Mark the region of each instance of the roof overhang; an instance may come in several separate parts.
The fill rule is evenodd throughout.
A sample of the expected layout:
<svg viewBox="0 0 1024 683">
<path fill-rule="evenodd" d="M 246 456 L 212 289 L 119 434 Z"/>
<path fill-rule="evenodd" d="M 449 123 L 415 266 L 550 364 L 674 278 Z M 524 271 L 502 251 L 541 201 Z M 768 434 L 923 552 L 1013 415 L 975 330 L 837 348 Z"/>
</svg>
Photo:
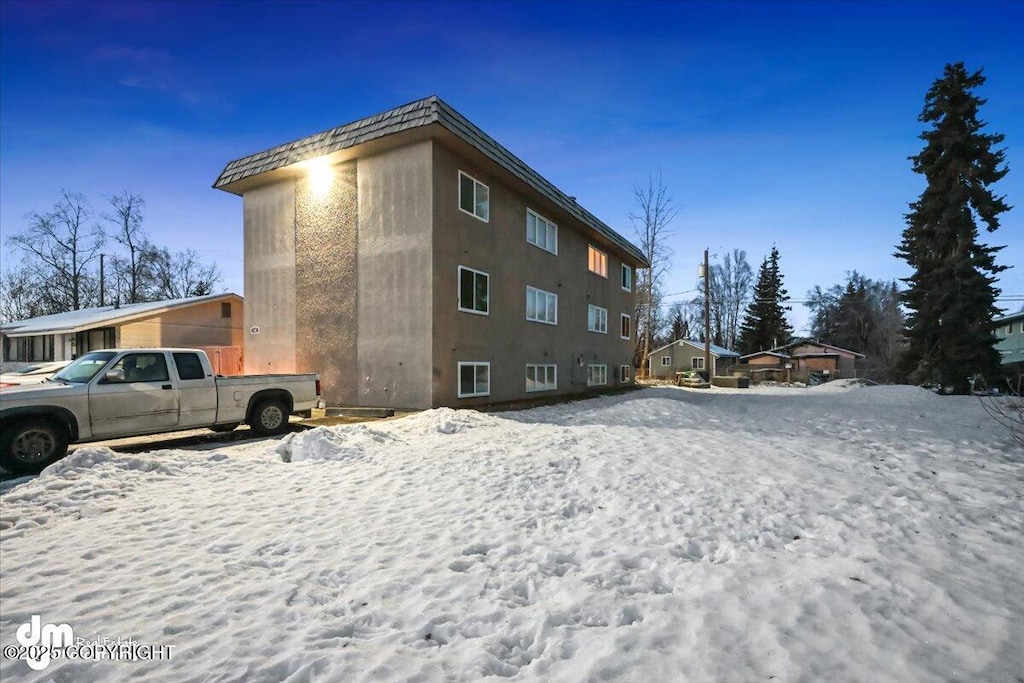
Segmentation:
<svg viewBox="0 0 1024 683">
<path fill-rule="evenodd" d="M 626 256 L 631 265 L 642 268 L 651 266 L 640 249 L 584 208 L 438 97 L 432 96 L 415 102 L 231 161 L 213 184 L 214 188 L 241 195 L 253 188 L 301 175 L 306 171 L 305 162 L 325 157 L 334 164 L 433 137 L 451 145 L 453 139 L 471 147 L 522 185 L 539 194 L 593 233 L 602 244 Z"/>
</svg>

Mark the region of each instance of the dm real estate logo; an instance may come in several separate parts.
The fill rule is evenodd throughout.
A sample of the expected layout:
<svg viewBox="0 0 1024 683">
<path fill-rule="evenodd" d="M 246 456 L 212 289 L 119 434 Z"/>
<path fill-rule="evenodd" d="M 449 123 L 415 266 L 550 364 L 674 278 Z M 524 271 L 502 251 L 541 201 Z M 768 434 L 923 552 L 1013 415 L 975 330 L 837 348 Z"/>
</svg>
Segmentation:
<svg viewBox="0 0 1024 683">
<path fill-rule="evenodd" d="M 16 631 L 16 638 L 18 642 L 24 649 L 18 651 L 19 658 L 24 658 L 31 669 L 38 671 L 44 670 L 50 663 L 52 651 L 72 646 L 74 642 L 74 635 L 72 627 L 67 624 L 41 624 L 41 617 L 37 615 L 32 615 L 29 622 L 18 627 Z"/>
</svg>

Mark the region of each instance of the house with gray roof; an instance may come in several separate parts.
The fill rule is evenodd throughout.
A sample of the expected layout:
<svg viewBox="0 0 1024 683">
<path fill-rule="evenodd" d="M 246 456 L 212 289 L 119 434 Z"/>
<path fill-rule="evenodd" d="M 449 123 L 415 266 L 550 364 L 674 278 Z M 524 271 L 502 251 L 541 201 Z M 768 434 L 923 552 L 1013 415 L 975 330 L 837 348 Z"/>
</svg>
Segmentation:
<svg viewBox="0 0 1024 683">
<path fill-rule="evenodd" d="M 439 98 L 430 97 L 229 162 L 213 186 L 242 197 L 245 255 L 245 360 L 247 372 L 318 372 L 328 404 L 409 408 L 464 406 L 578 392 L 632 383 L 630 367 L 634 344 L 635 270 L 649 266 L 640 250 Z"/>
<path fill-rule="evenodd" d="M 4 367 L 12 368 L 32 362 L 71 360 L 92 350 L 109 348 L 180 347 L 238 347 L 241 358 L 243 306 L 242 298 L 234 292 L 170 300 L 87 308 L 0 324 Z"/>
<path fill-rule="evenodd" d="M 1024 308 L 1020 311 L 993 319 L 997 341 L 995 348 L 999 353 L 1002 367 L 1008 378 L 1012 378 L 1011 385 L 1016 386 L 1024 372 Z"/>
<path fill-rule="evenodd" d="M 648 361 L 650 378 L 674 379 L 677 372 L 683 372 L 692 370 L 705 371 L 705 342 L 681 339 L 649 352 Z M 712 365 L 710 376 L 721 376 L 728 375 L 740 357 L 739 353 L 711 343 L 710 348 Z"/>
</svg>

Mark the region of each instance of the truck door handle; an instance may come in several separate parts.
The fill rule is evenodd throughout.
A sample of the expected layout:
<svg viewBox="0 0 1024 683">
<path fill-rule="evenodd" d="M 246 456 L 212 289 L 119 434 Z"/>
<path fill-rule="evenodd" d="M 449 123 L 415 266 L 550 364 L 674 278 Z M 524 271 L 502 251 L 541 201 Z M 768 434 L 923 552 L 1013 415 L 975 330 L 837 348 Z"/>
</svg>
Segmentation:
<svg viewBox="0 0 1024 683">
<path fill-rule="evenodd" d="M 170 384 L 165 384 L 161 386 L 161 389 L 165 390 L 169 390 L 172 389 L 172 385 Z"/>
</svg>

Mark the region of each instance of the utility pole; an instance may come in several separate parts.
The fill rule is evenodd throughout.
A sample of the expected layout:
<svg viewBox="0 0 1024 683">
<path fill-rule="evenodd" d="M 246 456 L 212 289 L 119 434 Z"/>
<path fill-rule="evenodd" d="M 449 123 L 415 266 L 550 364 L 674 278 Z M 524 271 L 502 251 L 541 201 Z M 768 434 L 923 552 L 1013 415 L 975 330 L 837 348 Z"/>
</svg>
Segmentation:
<svg viewBox="0 0 1024 683">
<path fill-rule="evenodd" d="M 708 376 L 708 381 L 710 386 L 712 376 L 711 363 L 710 340 L 710 300 L 709 296 L 710 290 L 709 250 L 705 248 L 704 253 L 703 265 L 704 281 L 704 332 L 705 338 L 704 361 L 704 366 Z"/>
<path fill-rule="evenodd" d="M 102 307 L 105 305 L 104 274 L 104 264 L 105 254 L 100 253 L 99 276 L 99 306 Z"/>
</svg>

